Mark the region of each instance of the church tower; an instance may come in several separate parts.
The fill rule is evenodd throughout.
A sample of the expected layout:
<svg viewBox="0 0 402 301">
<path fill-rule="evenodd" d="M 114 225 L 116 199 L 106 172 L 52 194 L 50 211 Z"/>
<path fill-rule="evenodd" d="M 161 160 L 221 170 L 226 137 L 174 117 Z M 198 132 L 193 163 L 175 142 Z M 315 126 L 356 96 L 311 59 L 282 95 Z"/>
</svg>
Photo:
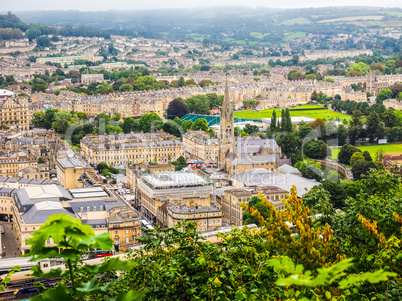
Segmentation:
<svg viewBox="0 0 402 301">
<path fill-rule="evenodd" d="M 230 169 L 230 158 L 226 158 L 229 153 L 234 154 L 235 150 L 234 129 L 234 119 L 233 110 L 229 95 L 228 81 L 226 80 L 224 98 L 220 114 L 220 135 L 218 163 L 218 167 L 225 170 L 228 173 Z"/>
</svg>

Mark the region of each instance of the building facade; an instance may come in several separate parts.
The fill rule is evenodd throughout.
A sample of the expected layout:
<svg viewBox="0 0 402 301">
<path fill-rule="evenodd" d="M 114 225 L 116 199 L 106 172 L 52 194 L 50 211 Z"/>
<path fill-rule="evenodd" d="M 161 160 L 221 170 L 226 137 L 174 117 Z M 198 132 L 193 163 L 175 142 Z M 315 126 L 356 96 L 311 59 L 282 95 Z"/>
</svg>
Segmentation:
<svg viewBox="0 0 402 301">
<path fill-rule="evenodd" d="M 149 162 L 158 163 L 166 163 L 177 160 L 179 156 L 184 156 L 184 152 L 183 143 L 174 136 L 163 132 L 156 132 L 158 133 L 134 134 L 98 135 L 86 135 L 81 141 L 81 153 L 83 158 L 91 164 L 95 165 L 101 162 L 105 162 L 115 166 L 131 164 L 148 164 Z"/>
<path fill-rule="evenodd" d="M 219 148 L 219 139 L 215 138 L 211 138 L 207 132 L 201 131 L 188 130 L 183 136 L 183 144 L 186 157 L 192 160 L 197 160 L 201 161 L 205 163 L 211 163 L 216 164 L 218 160 Z"/>
<path fill-rule="evenodd" d="M 288 192 L 280 188 L 273 186 L 265 186 L 267 187 L 247 188 L 241 188 L 225 190 L 223 195 L 220 200 L 223 216 L 225 220 L 229 222 L 229 224 L 239 226 L 243 226 L 243 214 L 244 210 L 240 206 L 240 202 L 248 203 L 253 196 L 258 196 L 261 194 L 269 201 L 270 201 L 277 210 L 284 210 L 284 204 L 280 201 L 285 197 Z"/>
<path fill-rule="evenodd" d="M 28 98 L 22 97 L 13 97 L 9 96 L 7 97 L 3 97 L 2 98 L 0 94 L 0 122 L 1 126 L 14 127 L 19 130 L 29 130 L 30 118 L 31 118 L 29 109 Z"/>
</svg>

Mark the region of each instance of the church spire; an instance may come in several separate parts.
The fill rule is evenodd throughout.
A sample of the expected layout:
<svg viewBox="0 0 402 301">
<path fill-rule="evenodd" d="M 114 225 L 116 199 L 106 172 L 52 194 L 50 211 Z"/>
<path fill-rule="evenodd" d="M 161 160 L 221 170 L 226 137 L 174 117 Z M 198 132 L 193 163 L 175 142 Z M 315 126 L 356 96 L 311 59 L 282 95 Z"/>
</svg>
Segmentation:
<svg viewBox="0 0 402 301">
<path fill-rule="evenodd" d="M 229 153 L 235 153 L 234 128 L 234 118 L 232 104 L 231 105 L 227 76 L 226 78 L 225 87 L 224 98 L 221 109 L 220 120 L 220 140 L 219 145 L 220 143 L 219 158 L 218 167 L 227 170 L 230 163 L 228 162 L 227 155 Z"/>
</svg>

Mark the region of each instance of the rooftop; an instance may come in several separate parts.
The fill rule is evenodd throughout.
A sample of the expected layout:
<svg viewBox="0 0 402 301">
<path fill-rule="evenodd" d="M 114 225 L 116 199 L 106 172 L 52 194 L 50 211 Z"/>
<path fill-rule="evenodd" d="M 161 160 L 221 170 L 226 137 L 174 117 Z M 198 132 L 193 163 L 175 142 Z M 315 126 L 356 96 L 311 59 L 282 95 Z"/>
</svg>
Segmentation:
<svg viewBox="0 0 402 301">
<path fill-rule="evenodd" d="M 142 177 L 145 181 L 155 187 L 183 186 L 202 185 L 209 183 L 202 177 L 194 173 L 184 172 L 157 172 L 153 174 L 143 175 Z"/>
</svg>

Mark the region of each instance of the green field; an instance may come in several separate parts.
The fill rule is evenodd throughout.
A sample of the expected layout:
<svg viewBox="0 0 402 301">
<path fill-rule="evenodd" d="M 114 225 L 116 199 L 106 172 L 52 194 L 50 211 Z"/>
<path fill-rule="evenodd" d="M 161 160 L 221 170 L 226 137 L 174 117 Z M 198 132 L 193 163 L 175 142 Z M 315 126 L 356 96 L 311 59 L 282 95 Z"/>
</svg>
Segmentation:
<svg viewBox="0 0 402 301">
<path fill-rule="evenodd" d="M 284 36 L 285 34 L 284 40 L 288 41 L 296 39 L 305 37 L 307 33 L 303 32 L 297 31 L 299 32 L 291 33 L 285 33 Z"/>
<path fill-rule="evenodd" d="M 312 110 L 294 111 L 290 111 L 291 117 L 300 117 L 302 116 L 314 118 L 319 118 L 328 120 L 329 119 L 339 117 L 342 121 L 344 118 L 351 119 L 350 115 L 344 114 L 339 112 L 335 112 L 330 110 L 314 110 L 314 108 L 322 108 L 322 106 L 305 105 L 301 106 L 295 107 L 295 109 L 310 109 Z M 267 109 L 268 110 L 263 110 L 256 112 L 252 110 L 238 111 L 234 112 L 234 117 L 245 118 L 257 119 L 268 118 L 272 117 L 272 112 L 275 110 L 277 111 L 277 116 L 281 116 L 280 115 L 279 109 Z"/>
<path fill-rule="evenodd" d="M 270 35 L 270 33 L 253 32 L 250 32 L 250 36 L 258 39 L 262 39 L 266 36 Z"/>
<path fill-rule="evenodd" d="M 282 22 L 283 25 L 287 25 L 304 24 L 308 24 L 313 23 L 310 20 L 304 17 L 297 17 L 299 18 L 295 18 Z"/>
<path fill-rule="evenodd" d="M 394 11 L 384 11 L 379 13 L 384 13 L 392 16 L 400 18 L 401 16 L 402 18 L 402 12 Z"/>
<path fill-rule="evenodd" d="M 374 156 L 377 151 L 377 150 L 381 149 L 386 153 L 392 155 L 398 155 L 402 154 L 402 144 L 387 144 L 385 145 L 381 145 L 361 146 L 357 146 L 362 152 L 367 151 L 369 152 L 372 157 Z M 340 150 L 341 149 L 332 149 L 332 154 L 331 159 L 337 159 L 338 154 Z"/>
<path fill-rule="evenodd" d="M 338 18 L 323 20 L 318 21 L 318 23 L 324 23 L 341 22 L 355 21 L 364 20 L 380 20 L 384 18 L 384 16 L 381 16 L 375 15 L 373 16 L 362 16 L 346 17 Z"/>
</svg>

